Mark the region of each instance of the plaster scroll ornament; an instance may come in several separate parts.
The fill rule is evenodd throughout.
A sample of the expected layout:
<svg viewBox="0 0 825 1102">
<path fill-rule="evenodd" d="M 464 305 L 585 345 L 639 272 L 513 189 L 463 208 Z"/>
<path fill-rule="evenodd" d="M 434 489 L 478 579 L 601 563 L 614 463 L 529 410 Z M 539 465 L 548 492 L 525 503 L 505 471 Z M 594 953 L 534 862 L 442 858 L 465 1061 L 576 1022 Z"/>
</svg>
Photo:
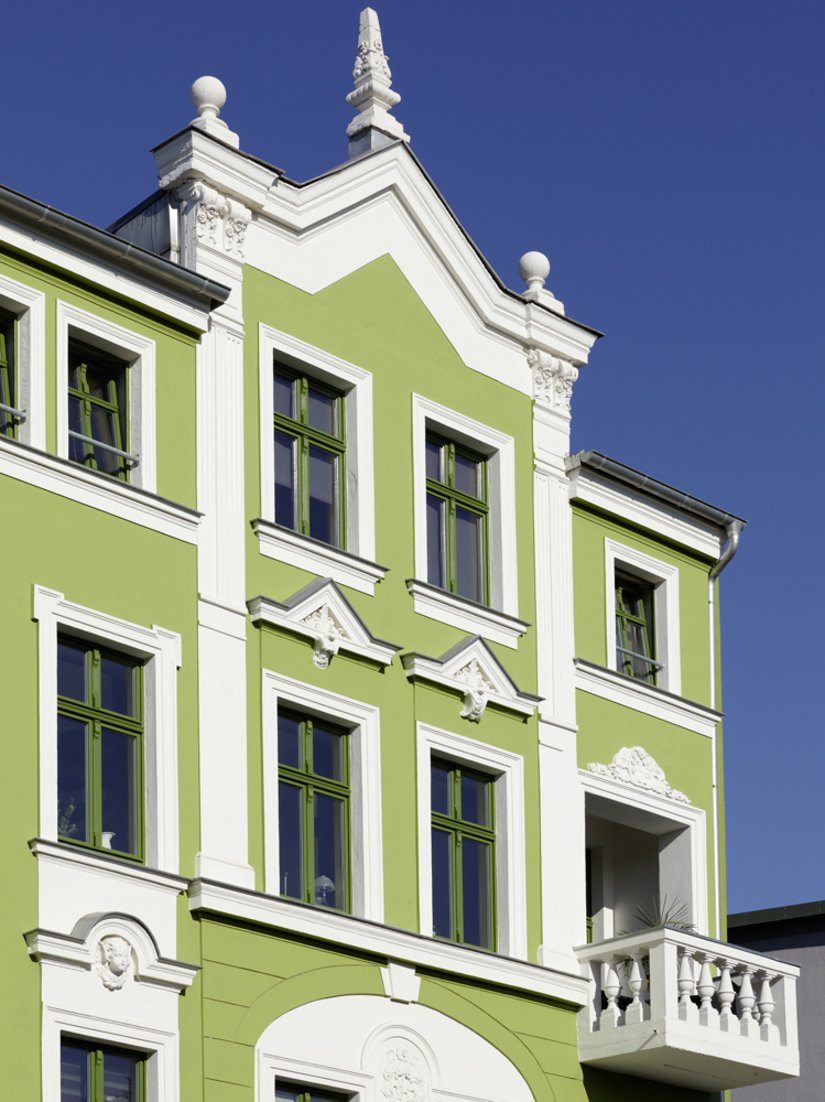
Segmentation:
<svg viewBox="0 0 825 1102">
<path fill-rule="evenodd" d="M 569 414 L 572 397 L 573 385 L 578 377 L 578 369 L 571 363 L 536 349 L 530 349 L 527 354 L 528 363 L 533 373 L 533 393 L 536 402 Z"/>
<path fill-rule="evenodd" d="M 315 644 L 313 661 L 318 669 L 327 669 L 332 659 L 338 652 L 341 641 L 348 638 L 347 634 L 342 626 L 334 616 L 328 604 L 324 604 L 300 622 L 312 630 L 315 636 Z"/>
<path fill-rule="evenodd" d="M 455 674 L 456 679 L 466 685 L 466 690 L 464 696 L 464 707 L 460 713 L 461 717 L 476 723 L 480 722 L 486 707 L 490 693 L 495 692 L 495 686 L 485 677 L 476 658 L 469 663 Z"/>
<path fill-rule="evenodd" d="M 675 789 L 668 783 L 665 773 L 652 756 L 640 746 L 629 748 L 625 747 L 618 751 L 609 765 L 598 763 L 588 763 L 588 770 L 598 776 L 603 776 L 683 804 L 690 804 L 690 799 L 683 793 Z"/>
<path fill-rule="evenodd" d="M 403 1045 L 395 1045 L 387 1051 L 380 1081 L 380 1096 L 390 1102 L 428 1102 L 429 1094 L 427 1076 L 423 1074 L 417 1054 Z"/>
<path fill-rule="evenodd" d="M 224 222 L 224 250 L 240 260 L 244 260 L 244 252 L 245 234 L 251 218 L 251 212 L 241 204 L 233 200 L 227 200 Z"/>
<path fill-rule="evenodd" d="M 122 989 L 128 978 L 132 962 L 132 946 L 125 938 L 115 935 L 111 935 L 102 938 L 98 943 L 97 952 L 96 970 L 104 987 L 108 990 L 113 991 Z"/>
<path fill-rule="evenodd" d="M 191 212 L 194 220 L 194 229 L 197 240 L 215 246 L 217 245 L 221 222 L 227 208 L 227 202 L 221 194 L 201 181 L 195 181 L 180 189 L 178 194 L 187 212 Z"/>
</svg>

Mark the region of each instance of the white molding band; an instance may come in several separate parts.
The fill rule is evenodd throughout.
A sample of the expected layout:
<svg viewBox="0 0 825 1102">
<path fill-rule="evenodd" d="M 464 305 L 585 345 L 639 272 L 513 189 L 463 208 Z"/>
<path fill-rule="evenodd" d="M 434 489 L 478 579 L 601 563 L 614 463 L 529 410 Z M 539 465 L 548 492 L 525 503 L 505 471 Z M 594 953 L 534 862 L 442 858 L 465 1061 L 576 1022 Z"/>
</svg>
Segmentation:
<svg viewBox="0 0 825 1102">
<path fill-rule="evenodd" d="M 46 396 L 45 391 L 45 295 L 0 273 L 0 305 L 17 316 L 17 346 L 15 350 L 16 394 L 15 405 L 26 414 L 26 419 L 19 426 L 19 439 L 30 446 L 43 449 L 45 445 Z"/>
<path fill-rule="evenodd" d="M 128 364 L 127 386 L 130 436 L 127 450 L 138 454 L 139 462 L 131 469 L 129 482 L 154 494 L 157 488 L 156 393 L 156 351 L 155 342 L 101 317 L 59 300 L 56 305 L 56 391 L 57 455 L 68 459 L 68 348 L 70 337 L 75 337 L 121 359 Z"/>
<path fill-rule="evenodd" d="M 417 723 L 417 757 L 418 779 L 417 792 L 420 932 L 431 937 L 433 926 L 431 836 L 432 826 L 431 783 L 431 758 L 435 754 L 489 773 L 495 780 L 496 818 L 496 860 L 498 953 L 515 958 L 525 958 L 527 953 L 526 869 L 524 807 L 524 761 L 522 756 L 424 723 Z"/>
<path fill-rule="evenodd" d="M 61 630 L 114 648 L 144 661 L 144 774 L 145 778 L 144 807 L 146 864 L 173 873 L 179 868 L 178 835 L 177 689 L 177 671 L 182 661 L 180 635 L 158 626 L 143 627 L 66 600 L 62 593 L 35 584 L 33 592 L 33 618 L 39 625 L 40 836 L 46 840 L 57 841 L 57 800 L 58 784 L 57 753 L 57 636 Z"/>
<path fill-rule="evenodd" d="M 380 712 L 378 708 L 281 675 L 265 668 L 262 672 L 262 699 L 265 891 L 273 896 L 280 895 L 278 805 L 278 708 L 285 706 L 347 726 L 350 730 L 352 904 L 354 915 L 375 922 L 382 922 L 384 905 L 381 797 L 381 763 Z"/>
<path fill-rule="evenodd" d="M 456 628 L 461 631 L 476 635 L 513 649 L 517 648 L 519 639 L 530 626 L 527 622 L 465 600 L 458 596 L 416 579 L 407 579 L 406 586 L 412 598 L 415 612 Z"/>
<path fill-rule="evenodd" d="M 261 465 L 261 517 L 270 523 L 274 522 L 273 369 L 275 360 L 328 384 L 344 395 L 346 423 L 346 474 L 342 473 L 341 490 L 347 494 L 347 551 L 367 561 L 375 558 L 375 505 L 372 376 L 370 372 L 295 337 L 260 323 L 259 328 L 259 374 Z M 313 572 L 334 576 L 327 568 Z M 305 548 L 305 554 L 311 553 L 311 548 Z"/>
<path fill-rule="evenodd" d="M 383 579 L 387 572 L 387 568 L 352 554 L 277 525 L 261 518 L 252 521 L 252 529 L 258 539 L 260 553 L 269 558 L 292 565 L 309 573 L 331 578 L 337 582 L 368 595 L 374 595 L 375 585 Z"/>
<path fill-rule="evenodd" d="M 663 666 L 658 675 L 659 686 L 676 695 L 681 693 L 681 662 L 679 596 L 679 568 L 611 539 L 605 538 L 605 581 L 607 664 L 610 669 L 617 670 L 615 589 L 617 568 L 650 584 L 653 590 L 655 644 L 653 650 L 655 660 Z"/>
</svg>

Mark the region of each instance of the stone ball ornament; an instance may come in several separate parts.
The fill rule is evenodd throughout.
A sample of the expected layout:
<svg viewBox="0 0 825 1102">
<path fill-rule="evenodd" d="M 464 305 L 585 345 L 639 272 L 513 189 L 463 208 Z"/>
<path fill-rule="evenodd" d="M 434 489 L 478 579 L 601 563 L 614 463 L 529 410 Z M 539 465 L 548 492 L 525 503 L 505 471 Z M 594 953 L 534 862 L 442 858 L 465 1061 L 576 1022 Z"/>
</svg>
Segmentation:
<svg viewBox="0 0 825 1102">
<path fill-rule="evenodd" d="M 221 80 L 213 76 L 206 75 L 200 77 L 192 84 L 191 91 L 192 102 L 201 117 L 205 116 L 215 118 L 219 115 L 226 102 L 227 94 L 226 88 Z"/>
<path fill-rule="evenodd" d="M 548 256 L 538 251 L 529 251 L 522 255 L 518 264 L 519 275 L 526 284 L 528 291 L 541 290 L 550 272 L 551 266 Z"/>
</svg>

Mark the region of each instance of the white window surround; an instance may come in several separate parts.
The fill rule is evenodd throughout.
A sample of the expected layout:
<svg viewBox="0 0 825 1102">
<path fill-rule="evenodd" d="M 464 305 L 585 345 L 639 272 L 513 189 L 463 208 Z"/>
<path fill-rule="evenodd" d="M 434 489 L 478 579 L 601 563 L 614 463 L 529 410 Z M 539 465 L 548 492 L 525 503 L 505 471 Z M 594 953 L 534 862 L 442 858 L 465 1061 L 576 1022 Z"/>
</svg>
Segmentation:
<svg viewBox="0 0 825 1102">
<path fill-rule="evenodd" d="M 430 766 L 433 755 L 489 773 L 495 777 L 496 820 L 496 876 L 498 953 L 515 958 L 525 958 L 527 952 L 525 835 L 524 816 L 524 761 L 520 755 L 423 723 L 417 723 L 419 908 L 420 932 L 430 936 L 433 928 L 431 835 L 432 822 Z"/>
<path fill-rule="evenodd" d="M 515 443 L 512 437 L 413 393 L 413 475 L 416 579 L 408 583 L 416 612 L 513 648 L 528 625 L 518 619 L 518 592 L 515 495 Z M 426 434 L 431 428 L 485 456 L 487 462 L 489 518 L 488 526 L 490 587 L 490 609 L 427 584 L 428 572 L 426 499 Z"/>
<path fill-rule="evenodd" d="M 610 670 L 618 670 L 616 646 L 616 606 L 615 583 L 617 570 L 642 579 L 653 587 L 655 645 L 654 649 L 655 659 L 664 666 L 657 676 L 658 687 L 676 695 L 681 694 L 681 671 L 679 617 L 679 569 L 674 566 L 610 539 L 605 539 L 606 627 L 607 651 L 607 664 Z"/>
<path fill-rule="evenodd" d="M 264 844 L 265 890 L 268 895 L 280 896 L 278 825 L 278 739 L 277 720 L 279 707 L 285 706 L 347 726 L 351 729 L 350 743 L 352 912 L 355 916 L 377 922 L 383 922 L 383 876 L 380 749 L 380 713 L 377 708 L 306 683 L 287 678 L 270 670 L 263 670 L 263 750 L 265 839 Z"/>
<path fill-rule="evenodd" d="M 373 562 L 375 554 L 375 514 L 372 377 L 370 372 L 284 332 L 259 324 L 259 374 L 261 465 L 261 519 L 267 523 L 256 528 L 262 553 L 370 594 L 374 593 L 374 583 L 384 577 L 385 570 Z M 276 360 L 333 387 L 344 394 L 346 417 L 346 549 L 333 548 L 274 525 L 273 367 Z"/>
<path fill-rule="evenodd" d="M 18 320 L 17 329 L 18 342 L 15 352 L 15 364 L 17 391 L 16 406 L 26 414 L 26 419 L 19 426 L 19 440 L 35 448 L 45 448 L 45 295 L 4 275 L 0 275 L 0 306 L 16 315 Z"/>
<path fill-rule="evenodd" d="M 66 600 L 62 593 L 35 584 L 33 600 L 33 619 L 39 622 L 40 830 L 40 835 L 44 840 L 57 842 L 57 638 L 59 632 L 66 632 L 119 650 L 144 661 L 144 690 L 145 864 L 174 874 L 178 869 L 177 672 L 181 664 L 181 639 L 178 634 L 158 626 L 146 628 L 85 607 Z"/>
<path fill-rule="evenodd" d="M 62 301 L 57 302 L 56 404 L 57 428 L 57 454 L 68 459 L 68 371 L 70 338 L 81 340 L 128 363 L 129 451 L 139 456 L 139 461 L 130 471 L 129 484 L 155 493 L 157 485 L 156 446 L 156 350 L 154 341 Z"/>
</svg>

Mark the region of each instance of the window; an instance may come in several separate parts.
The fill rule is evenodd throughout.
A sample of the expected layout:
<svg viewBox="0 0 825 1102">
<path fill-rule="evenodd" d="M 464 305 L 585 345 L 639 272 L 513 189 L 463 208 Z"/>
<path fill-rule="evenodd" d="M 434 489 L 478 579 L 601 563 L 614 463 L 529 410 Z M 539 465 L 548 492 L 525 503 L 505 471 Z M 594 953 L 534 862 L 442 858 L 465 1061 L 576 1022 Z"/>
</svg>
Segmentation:
<svg viewBox="0 0 825 1102">
<path fill-rule="evenodd" d="M 79 1041 L 65 1039 L 61 1043 L 60 1102 L 146 1102 L 145 1074 L 146 1061 L 142 1054 L 118 1048 L 98 1047 Z"/>
<path fill-rule="evenodd" d="M 128 452 L 128 364 L 124 361 L 73 339 L 69 344 L 68 429 L 69 442 L 68 457 L 74 462 L 127 481 L 130 468 L 137 463 L 137 457 Z"/>
<path fill-rule="evenodd" d="M 274 449 L 275 461 L 275 523 L 333 546 L 343 546 L 346 529 L 342 472 L 345 464 L 345 429 L 344 400 L 340 393 L 314 379 L 299 375 L 276 363 L 273 373 Z"/>
<path fill-rule="evenodd" d="M 494 893 L 495 871 L 494 782 L 488 775 L 435 758 L 431 761 L 433 936 L 490 949 L 495 948 Z"/>
<path fill-rule="evenodd" d="M 0 309 L 0 435 L 16 439 L 18 424 L 25 420 L 25 415 L 19 407 L 18 385 L 16 374 L 17 318 L 10 312 Z"/>
<path fill-rule="evenodd" d="M 57 703 L 58 707 L 58 819 L 57 834 L 61 840 L 138 858 L 142 856 L 142 795 L 143 717 L 142 668 L 136 660 L 67 636 L 58 637 Z"/>
<path fill-rule="evenodd" d="M 347 1094 L 342 1094 L 337 1092 L 321 1091 L 298 1085 L 277 1085 L 275 1093 L 276 1102 L 346 1102 L 351 1096 Z"/>
<path fill-rule="evenodd" d="M 278 714 L 279 832 L 279 871 L 281 895 L 343 911 L 350 911 L 349 843 L 350 825 L 349 732 L 326 721 L 283 710 Z"/>
<path fill-rule="evenodd" d="M 488 604 L 488 536 L 487 471 L 484 457 L 429 432 L 426 438 L 428 582 L 436 586 L 481 604 Z"/>
<path fill-rule="evenodd" d="M 654 590 L 652 584 L 617 571 L 615 593 L 617 669 L 626 676 L 638 679 L 652 685 L 656 684 L 657 673 L 662 667 L 656 660 L 655 647 Z"/>
</svg>

